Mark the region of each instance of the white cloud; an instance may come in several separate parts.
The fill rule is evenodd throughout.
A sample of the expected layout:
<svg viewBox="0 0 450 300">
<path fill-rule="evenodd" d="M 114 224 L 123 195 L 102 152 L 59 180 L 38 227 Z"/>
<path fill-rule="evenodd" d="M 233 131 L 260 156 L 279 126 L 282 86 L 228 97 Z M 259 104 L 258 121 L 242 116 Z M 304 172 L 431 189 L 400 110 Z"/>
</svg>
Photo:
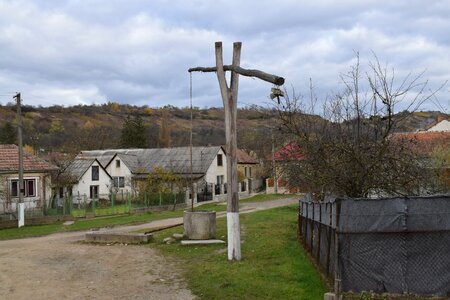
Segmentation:
<svg viewBox="0 0 450 300">
<path fill-rule="evenodd" d="M 299 90 L 306 89 L 312 76 L 321 96 L 339 88 L 338 74 L 346 71 L 353 60 L 355 51 L 359 51 L 363 62 L 369 59 L 373 50 L 382 62 L 386 61 L 397 70 L 399 75 L 427 68 L 432 88 L 450 77 L 450 37 L 448 33 L 450 8 L 445 1 L 434 1 L 426 5 L 419 1 L 279 1 L 275 4 L 271 1 L 171 1 L 170 6 L 164 1 L 109 1 L 105 3 L 78 1 L 0 1 L 0 79 L 0 91 L 21 90 L 24 95 L 32 93 L 48 99 L 35 101 L 42 105 L 102 102 L 113 99 L 117 101 L 158 106 L 168 104 L 184 106 L 188 92 L 188 67 L 214 65 L 214 42 L 221 39 L 224 43 L 224 61 L 229 64 L 231 57 L 232 41 L 243 41 L 241 62 L 244 67 L 257 68 L 286 77 L 288 85 L 292 84 Z M 213 73 L 193 75 L 198 106 L 221 106 L 217 79 Z M 240 104 L 265 102 L 270 85 L 254 80 L 243 79 L 240 88 Z M 447 92 L 439 94 L 443 102 L 450 97 Z M 430 103 L 429 109 L 436 108 Z"/>
</svg>

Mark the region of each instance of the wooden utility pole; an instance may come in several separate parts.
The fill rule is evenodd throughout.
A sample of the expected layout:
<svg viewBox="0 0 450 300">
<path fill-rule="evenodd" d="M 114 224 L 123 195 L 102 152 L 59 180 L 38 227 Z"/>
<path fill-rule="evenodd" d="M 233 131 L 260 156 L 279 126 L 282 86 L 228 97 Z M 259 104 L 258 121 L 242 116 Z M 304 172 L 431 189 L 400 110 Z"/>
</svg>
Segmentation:
<svg viewBox="0 0 450 300">
<path fill-rule="evenodd" d="M 277 85 L 284 85 L 284 78 L 266 73 L 259 70 L 252 70 L 240 68 L 241 42 L 235 42 L 233 45 L 233 54 L 232 65 L 223 65 L 222 42 L 215 42 L 215 49 L 216 67 L 202 67 L 190 68 L 188 72 L 216 72 L 219 83 L 222 98 L 224 106 L 225 116 L 226 145 L 227 163 L 227 181 L 228 185 L 227 194 L 227 215 L 228 249 L 228 260 L 241 260 L 240 234 L 239 209 L 238 187 L 237 164 L 237 139 L 236 130 L 238 87 L 239 75 L 259 78 Z M 231 71 L 231 82 L 229 88 L 226 80 L 225 71 Z"/>
<path fill-rule="evenodd" d="M 18 211 L 19 220 L 18 227 L 25 225 L 23 224 L 24 216 L 22 215 L 23 211 L 23 198 L 24 192 L 23 169 L 23 148 L 22 133 L 22 129 L 23 125 L 22 125 L 21 102 L 21 94 L 17 93 L 15 97 L 17 102 L 17 115 L 18 137 L 18 141 L 19 171 L 19 202 L 16 204 Z"/>
</svg>

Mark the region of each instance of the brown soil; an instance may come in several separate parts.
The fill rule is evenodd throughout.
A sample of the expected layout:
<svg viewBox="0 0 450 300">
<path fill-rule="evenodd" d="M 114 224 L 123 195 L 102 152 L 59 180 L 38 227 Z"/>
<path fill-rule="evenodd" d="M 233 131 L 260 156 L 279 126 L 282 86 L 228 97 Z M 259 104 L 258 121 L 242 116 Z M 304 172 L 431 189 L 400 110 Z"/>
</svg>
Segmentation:
<svg viewBox="0 0 450 300">
<path fill-rule="evenodd" d="M 84 233 L 72 233 L 56 234 L 44 237 L 4 241 L 0 242 L 0 299 L 193 299 L 193 296 L 180 276 L 174 264 L 169 262 L 155 250 L 147 247 L 126 245 L 92 245 L 79 242 L 83 238 Z"/>
</svg>

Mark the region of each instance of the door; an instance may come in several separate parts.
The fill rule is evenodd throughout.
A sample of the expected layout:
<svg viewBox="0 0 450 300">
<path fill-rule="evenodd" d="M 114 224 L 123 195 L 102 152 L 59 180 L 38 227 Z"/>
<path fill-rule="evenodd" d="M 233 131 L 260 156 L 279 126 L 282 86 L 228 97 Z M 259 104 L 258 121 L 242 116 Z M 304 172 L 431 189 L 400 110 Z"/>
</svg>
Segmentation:
<svg viewBox="0 0 450 300">
<path fill-rule="evenodd" d="M 90 186 L 90 199 L 98 199 L 99 186 L 97 185 L 94 185 Z"/>
</svg>

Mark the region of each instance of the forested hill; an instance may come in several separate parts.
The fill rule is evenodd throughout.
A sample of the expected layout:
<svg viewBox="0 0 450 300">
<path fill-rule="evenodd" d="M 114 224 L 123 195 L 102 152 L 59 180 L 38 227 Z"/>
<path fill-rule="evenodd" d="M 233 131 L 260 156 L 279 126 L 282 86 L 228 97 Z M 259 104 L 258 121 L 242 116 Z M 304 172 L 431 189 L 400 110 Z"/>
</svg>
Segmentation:
<svg viewBox="0 0 450 300">
<path fill-rule="evenodd" d="M 187 146 L 189 143 L 190 119 L 190 109 L 168 106 L 161 108 L 140 107 L 115 103 L 109 103 L 102 105 L 81 105 L 70 107 L 54 106 L 45 108 L 28 106 L 22 107 L 24 128 L 24 144 L 31 148 L 42 151 L 60 151 L 76 153 L 82 150 L 114 148 L 123 146 L 121 139 L 122 128 L 128 117 L 133 120 L 137 117 L 141 121 L 145 131 L 145 147 L 152 147 Z M 271 132 L 271 128 L 276 127 L 277 111 L 256 106 L 241 108 L 238 112 L 238 147 L 254 150 L 262 155 L 270 150 L 272 137 L 279 143 L 280 135 L 277 131 Z M 225 143 L 224 122 L 224 113 L 222 108 L 211 108 L 205 109 L 193 108 L 193 145 L 220 145 Z M 424 128 L 435 121 L 439 116 L 448 118 L 448 115 L 437 112 L 416 112 L 407 117 L 401 128 L 402 131 L 413 131 Z M 15 131 L 14 121 L 16 114 L 16 108 L 12 105 L 0 106 L 0 142 L 4 143 L 8 137 L 8 133 L 14 135 Z"/>
<path fill-rule="evenodd" d="M 121 134 L 123 126 L 128 116 L 132 119 L 137 117 L 141 118 L 146 132 L 146 146 L 150 148 L 157 147 L 168 147 L 185 146 L 189 145 L 190 119 L 190 109 L 167 106 L 160 108 L 139 107 L 114 103 L 110 103 L 102 105 L 81 105 L 69 107 L 58 106 L 44 107 L 23 106 L 22 111 L 24 127 L 24 143 L 37 149 L 71 152 L 75 153 L 81 150 L 113 148 L 121 147 Z M 205 109 L 193 108 L 193 145 L 220 145 L 225 143 L 224 118 L 224 112 L 222 108 L 211 108 Z M 271 126 L 271 119 L 276 118 L 276 111 L 266 109 L 258 107 L 253 107 L 246 109 L 240 109 L 238 115 L 239 136 L 246 135 L 254 130 Z M 0 129 L 4 129 L 7 124 L 15 131 L 14 120 L 16 116 L 16 107 L 11 104 L 6 106 L 0 106 Z"/>
</svg>

